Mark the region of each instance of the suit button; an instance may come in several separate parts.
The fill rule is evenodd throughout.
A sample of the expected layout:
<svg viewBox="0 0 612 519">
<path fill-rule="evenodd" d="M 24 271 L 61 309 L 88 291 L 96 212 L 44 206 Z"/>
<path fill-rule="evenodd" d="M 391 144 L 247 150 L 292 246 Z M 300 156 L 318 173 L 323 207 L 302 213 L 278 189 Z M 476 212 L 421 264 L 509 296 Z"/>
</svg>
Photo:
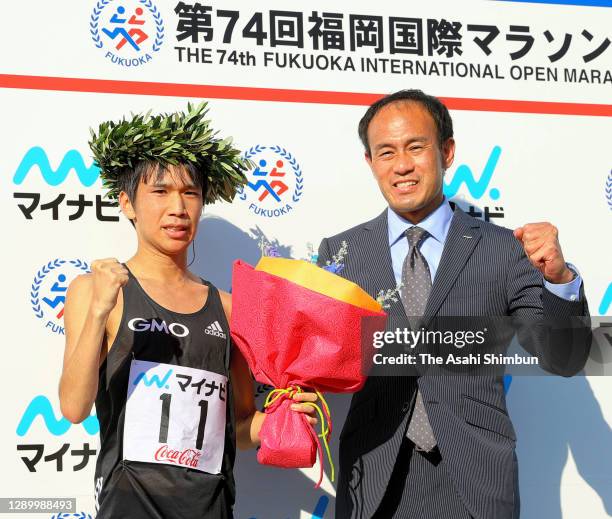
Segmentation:
<svg viewBox="0 0 612 519">
<path fill-rule="evenodd" d="M 410 407 L 410 403 L 405 401 L 402 407 L 402 412 L 404 412 L 404 413 L 408 411 Z"/>
</svg>

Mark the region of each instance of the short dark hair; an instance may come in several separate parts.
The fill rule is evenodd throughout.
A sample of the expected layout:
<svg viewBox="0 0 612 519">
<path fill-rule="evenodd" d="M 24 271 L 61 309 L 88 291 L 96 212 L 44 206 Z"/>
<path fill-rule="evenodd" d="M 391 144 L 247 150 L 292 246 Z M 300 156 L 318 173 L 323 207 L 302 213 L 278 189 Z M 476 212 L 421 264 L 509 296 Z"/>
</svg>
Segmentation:
<svg viewBox="0 0 612 519">
<path fill-rule="evenodd" d="M 141 181 L 146 183 L 153 177 L 155 182 L 161 180 L 166 172 L 170 170 L 168 167 L 158 162 L 146 161 L 143 160 L 137 163 L 135 168 L 127 170 L 118 177 L 118 183 L 119 191 L 124 191 L 127 195 L 131 203 L 134 204 L 138 187 Z M 179 165 L 184 168 L 186 175 L 194 184 L 194 185 L 202 190 L 203 199 L 205 199 L 206 193 L 206 177 L 193 163 L 187 162 Z"/>
<path fill-rule="evenodd" d="M 368 155 L 370 154 L 370 148 L 367 134 L 370 123 L 376 114 L 384 107 L 392 103 L 399 102 L 414 102 L 418 103 L 428 111 L 432 117 L 436 126 L 437 131 L 438 145 L 441 146 L 448 139 L 453 137 L 453 126 L 451 117 L 447 108 L 438 98 L 429 95 L 417 89 L 405 89 L 386 96 L 373 103 L 368 109 L 360 121 L 358 127 L 358 131 L 359 137 Z"/>
</svg>

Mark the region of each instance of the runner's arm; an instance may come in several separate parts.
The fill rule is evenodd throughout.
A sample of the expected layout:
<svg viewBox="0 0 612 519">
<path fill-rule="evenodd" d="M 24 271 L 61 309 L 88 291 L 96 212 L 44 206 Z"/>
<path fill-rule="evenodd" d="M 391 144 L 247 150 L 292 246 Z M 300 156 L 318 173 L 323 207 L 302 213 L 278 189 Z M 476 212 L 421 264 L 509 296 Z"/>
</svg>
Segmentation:
<svg viewBox="0 0 612 519">
<path fill-rule="evenodd" d="M 63 366 L 63 370 L 59 386 L 59 395 L 62 414 L 72 423 L 79 423 L 89 416 L 95 399 L 98 386 L 98 374 L 100 362 L 101 349 L 105 341 L 105 332 L 108 313 L 91 308 L 92 290 L 91 274 L 78 276 L 70 285 L 66 295 L 64 318 L 65 330 L 65 346 Z"/>
<path fill-rule="evenodd" d="M 128 270 L 114 258 L 94 260 L 91 265 L 91 274 L 80 276 L 71 283 L 66 295 L 64 318 L 66 341 L 62 374 L 59 387 L 60 406 L 63 414 L 70 422 L 77 423 L 88 417 L 94 403 L 98 387 L 98 373 L 101 360 L 107 351 L 106 344 L 107 322 L 113 310 L 117 307 L 121 288 L 128 282 Z"/>
</svg>

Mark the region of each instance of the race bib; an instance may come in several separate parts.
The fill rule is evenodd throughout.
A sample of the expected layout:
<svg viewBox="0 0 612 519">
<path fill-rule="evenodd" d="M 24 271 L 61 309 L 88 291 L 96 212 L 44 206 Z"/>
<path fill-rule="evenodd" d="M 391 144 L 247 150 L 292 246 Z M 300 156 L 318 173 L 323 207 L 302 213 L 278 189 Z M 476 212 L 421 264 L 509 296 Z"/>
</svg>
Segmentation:
<svg viewBox="0 0 612 519">
<path fill-rule="evenodd" d="M 220 474 L 224 449 L 226 417 L 227 377 L 205 370 L 146 361 L 132 360 L 130 370 L 123 439 L 123 458 L 127 460 L 183 466 L 213 474 Z"/>
</svg>

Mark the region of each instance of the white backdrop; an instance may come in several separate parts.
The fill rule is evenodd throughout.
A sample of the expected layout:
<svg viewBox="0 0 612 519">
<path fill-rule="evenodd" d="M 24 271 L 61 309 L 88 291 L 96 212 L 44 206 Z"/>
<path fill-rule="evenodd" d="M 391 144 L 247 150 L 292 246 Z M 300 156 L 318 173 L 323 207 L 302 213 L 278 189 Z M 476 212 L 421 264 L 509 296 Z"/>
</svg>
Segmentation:
<svg viewBox="0 0 612 519">
<path fill-rule="evenodd" d="M 94 258 L 113 256 L 125 261 L 137 245 L 132 227 L 99 197 L 103 192 L 87 146 L 88 128 L 132 112 L 183 110 L 188 100 L 209 99 L 214 126 L 257 161 L 266 159 L 268 169 L 281 159 L 286 188 L 278 202 L 248 188 L 233 203 L 207 206 L 195 246 L 194 270 L 228 291 L 231 286 L 231 262 L 238 257 L 254 263 L 258 260 L 257 237 L 263 234 L 289 257 L 306 257 L 307 245 L 379 214 L 385 204 L 368 169 L 356 133 L 357 122 L 374 96 L 405 88 L 418 88 L 447 99 L 455 122 L 457 157 L 445 180 L 448 192 L 462 207 L 483 213 L 479 216 L 512 228 L 528 222 L 547 220 L 558 226 L 565 257 L 580 268 L 592 314 L 612 315 L 612 274 L 610 269 L 612 213 L 611 91 L 612 87 L 612 8 L 472 0 L 462 2 L 440 1 L 404 6 L 390 1 L 338 3 L 233 0 L 201 3 L 199 32 L 180 40 L 195 2 L 159 0 L 37 1 L 1 5 L 3 58 L 0 78 L 3 125 L 0 161 L 5 232 L 4 362 L 0 384 L 2 396 L 0 497 L 75 497 L 82 517 L 93 513 L 93 476 L 98 438 L 95 417 L 73 427 L 60 415 L 57 394 L 63 348 L 62 289 Z M 514 378 L 508 393 L 509 408 L 517 430 L 522 510 L 524 518 L 602 518 L 612 516 L 612 382 L 605 377 L 549 378 Z M 254 452 L 242 453 L 237 460 L 238 498 L 235 515 L 242 518 L 333 517 L 334 485 L 327 478 L 320 490 L 312 489 L 319 470 L 285 471 L 257 465 Z M 111 40 L 112 26 L 143 30 L 147 37 L 135 50 L 128 41 L 118 50 L 123 33 Z M 336 430 L 332 443 L 334 451 L 349 399 L 330 395 Z M 111 18 L 121 4 L 128 18 L 140 7 L 144 24 L 112 24 Z M 242 31 L 256 13 L 261 13 L 261 45 Z M 486 53 L 474 40 L 489 34 L 474 24 L 499 30 Z M 391 52 L 390 22 L 395 17 L 409 37 L 402 39 L 396 24 L 395 47 L 410 52 Z M 457 77 L 471 65 L 501 78 Z M 317 50 L 313 48 L 315 17 L 327 12 Z M 227 22 L 238 16 L 230 42 L 223 43 Z M 311 60 L 333 68 L 304 70 L 302 59 Z M 523 57 L 513 56 L 531 36 L 534 43 Z M 186 62 L 188 51 L 213 63 Z M 275 60 L 291 59 L 294 68 L 279 68 Z M 430 66 L 428 75 L 416 74 L 418 64 Z M 531 72 L 529 79 L 512 79 L 512 74 Z M 363 59 L 379 71 L 362 71 Z M 111 56 L 139 63 L 128 67 Z M 421 23 L 422 51 L 415 28 Z M 301 13 L 303 31 L 295 30 Z"/>
</svg>

